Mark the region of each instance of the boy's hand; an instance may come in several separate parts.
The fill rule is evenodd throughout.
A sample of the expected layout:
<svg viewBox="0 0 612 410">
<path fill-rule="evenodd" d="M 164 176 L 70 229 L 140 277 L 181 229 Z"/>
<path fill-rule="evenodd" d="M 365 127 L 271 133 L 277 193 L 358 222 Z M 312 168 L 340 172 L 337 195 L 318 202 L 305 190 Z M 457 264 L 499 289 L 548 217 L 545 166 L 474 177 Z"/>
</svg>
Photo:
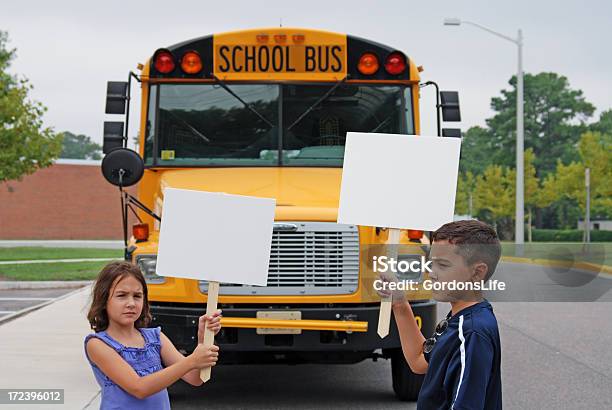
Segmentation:
<svg viewBox="0 0 612 410">
<path fill-rule="evenodd" d="M 207 347 L 202 344 L 198 344 L 193 352 L 187 357 L 191 362 L 191 367 L 194 369 L 200 369 L 215 366 L 217 362 L 219 353 L 219 347 L 214 345 Z"/>
<path fill-rule="evenodd" d="M 220 322 L 222 315 L 222 310 L 217 310 L 214 314 L 210 316 L 206 315 L 200 316 L 198 326 L 198 343 L 203 343 L 205 327 L 214 332 L 215 335 L 218 334 L 221 328 L 221 322 Z"/>
<path fill-rule="evenodd" d="M 381 290 L 377 290 L 378 295 L 382 298 L 391 298 L 393 305 L 400 305 L 404 304 L 407 300 L 404 291 L 400 290 L 390 290 L 387 288 Z M 391 272 L 378 273 L 380 278 L 384 284 L 393 283 L 398 283 L 399 280 L 395 274 Z"/>
</svg>

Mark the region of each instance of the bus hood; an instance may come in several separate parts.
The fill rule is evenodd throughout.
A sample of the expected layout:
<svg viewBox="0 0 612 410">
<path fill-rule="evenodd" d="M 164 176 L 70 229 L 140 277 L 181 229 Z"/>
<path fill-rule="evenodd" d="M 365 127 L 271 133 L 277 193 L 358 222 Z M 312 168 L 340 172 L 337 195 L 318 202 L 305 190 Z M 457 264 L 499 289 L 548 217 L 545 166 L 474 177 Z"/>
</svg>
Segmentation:
<svg viewBox="0 0 612 410">
<path fill-rule="evenodd" d="M 174 188 L 195 190 L 260 197 L 275 198 L 277 203 L 275 219 L 280 220 L 301 220 L 336 221 L 342 172 L 342 168 L 216 168 L 164 170 L 160 178 L 160 186 L 163 196 L 163 190 L 169 187 Z"/>
</svg>

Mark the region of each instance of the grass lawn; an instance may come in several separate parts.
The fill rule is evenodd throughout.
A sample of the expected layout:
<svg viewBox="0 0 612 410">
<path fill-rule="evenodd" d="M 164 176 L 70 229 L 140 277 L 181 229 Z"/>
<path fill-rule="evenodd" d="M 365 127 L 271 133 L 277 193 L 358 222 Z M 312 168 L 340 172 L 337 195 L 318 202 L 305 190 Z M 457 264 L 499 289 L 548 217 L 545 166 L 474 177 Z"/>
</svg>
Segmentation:
<svg viewBox="0 0 612 410">
<path fill-rule="evenodd" d="M 0 265 L 0 280 L 29 281 L 77 280 L 93 280 L 101 270 L 108 262 L 99 262 L 49 263 L 9 265 Z"/>
<path fill-rule="evenodd" d="M 0 261 L 25 260 L 58 259 L 70 259 L 93 258 L 122 258 L 123 254 L 123 249 L 105 249 L 83 248 L 57 248 L 35 247 L 16 247 L 12 248 L 0 248 Z"/>
<path fill-rule="evenodd" d="M 98 262 L 75 262 L 24 264 L 18 264 L 0 265 L 0 280 L 31 281 L 66 280 L 93 280 L 108 261 L 100 261 Z M 123 259 L 123 249 L 71 248 L 22 247 L 15 248 L 0 248 L 0 261 L 34 260 L 69 259 L 100 258 L 110 258 L 119 260 Z"/>
</svg>

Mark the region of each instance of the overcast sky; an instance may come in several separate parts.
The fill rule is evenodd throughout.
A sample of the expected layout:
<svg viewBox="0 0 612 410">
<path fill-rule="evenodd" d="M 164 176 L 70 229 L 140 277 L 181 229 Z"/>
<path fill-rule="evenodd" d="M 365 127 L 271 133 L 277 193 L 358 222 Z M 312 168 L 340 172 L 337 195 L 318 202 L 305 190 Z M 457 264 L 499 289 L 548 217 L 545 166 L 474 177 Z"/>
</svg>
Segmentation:
<svg viewBox="0 0 612 410">
<path fill-rule="evenodd" d="M 103 121 L 113 118 L 104 114 L 105 87 L 108 80 L 126 80 L 128 72 L 147 59 L 156 49 L 208 34 L 242 29 L 279 26 L 312 28 L 356 35 L 398 48 L 424 68 L 422 79 L 436 81 L 445 90 L 459 90 L 463 120 L 459 125 L 465 130 L 474 125 L 484 125 L 484 120 L 491 115 L 490 98 L 497 95 L 517 69 L 517 46 L 471 26 L 445 27 L 442 23 L 446 16 L 475 22 L 512 37 L 522 28 L 524 37 L 524 71 L 532 73 L 551 71 L 567 76 L 572 87 L 583 90 L 586 99 L 597 107 L 597 113 L 612 107 L 612 2 L 604 0 L 588 1 L 561 0 L 445 1 L 333 1 L 201 1 L 183 0 L 179 2 L 158 1 L 136 2 L 110 0 L 93 2 L 60 0 L 50 1 L 8 0 L 3 2 L 0 14 L 0 29 L 9 32 L 11 48 L 17 48 L 17 56 L 10 71 L 26 76 L 35 87 L 31 96 L 48 107 L 44 122 L 57 130 L 85 134 L 101 143 Z M 424 134 L 435 134 L 433 90 L 424 89 L 422 101 L 422 125 Z M 136 121 L 131 121 L 130 135 L 136 135 Z"/>
</svg>

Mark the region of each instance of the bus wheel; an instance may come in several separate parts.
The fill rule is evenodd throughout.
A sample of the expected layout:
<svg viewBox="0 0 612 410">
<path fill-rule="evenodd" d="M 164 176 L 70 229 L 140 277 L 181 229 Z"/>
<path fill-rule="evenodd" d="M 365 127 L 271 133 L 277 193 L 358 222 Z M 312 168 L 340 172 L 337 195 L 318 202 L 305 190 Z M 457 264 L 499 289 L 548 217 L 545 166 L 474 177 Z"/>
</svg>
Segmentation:
<svg viewBox="0 0 612 410">
<path fill-rule="evenodd" d="M 396 397 L 402 401 L 416 401 L 424 378 L 424 375 L 415 374 L 410 368 L 404 357 L 403 353 L 401 349 L 394 349 L 391 357 L 392 377 L 393 389 L 396 395 Z"/>
</svg>

